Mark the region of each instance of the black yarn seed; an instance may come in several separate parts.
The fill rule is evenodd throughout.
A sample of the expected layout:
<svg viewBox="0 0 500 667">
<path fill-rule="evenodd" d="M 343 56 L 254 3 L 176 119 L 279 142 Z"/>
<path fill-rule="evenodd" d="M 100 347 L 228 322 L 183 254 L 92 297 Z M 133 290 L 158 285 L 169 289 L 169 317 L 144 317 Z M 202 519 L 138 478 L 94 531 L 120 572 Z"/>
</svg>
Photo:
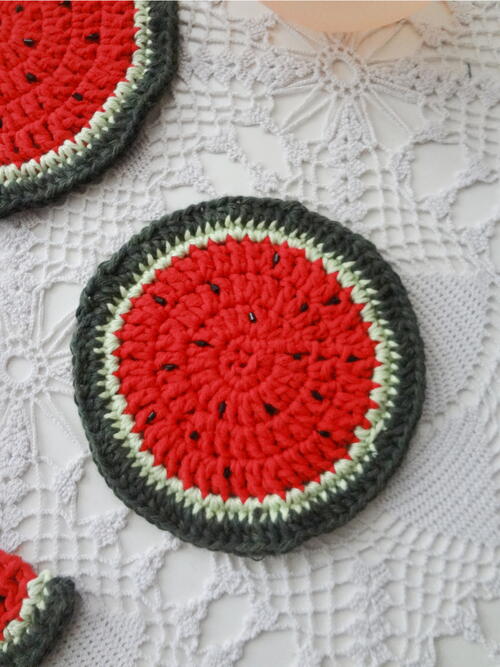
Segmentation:
<svg viewBox="0 0 500 667">
<path fill-rule="evenodd" d="M 326 357 L 322 356 L 324 355 L 319 355 L 318 354 L 317 361 L 321 361 L 326 360 Z"/>
<path fill-rule="evenodd" d="M 268 403 L 265 403 L 263 404 L 266 411 L 269 415 L 273 416 L 279 413 L 279 409 L 278 409 L 274 406 Z"/>
<path fill-rule="evenodd" d="M 317 390 L 312 390 L 311 393 L 312 397 L 317 400 L 319 401 L 323 401 L 323 397 L 324 398 Z"/>
<path fill-rule="evenodd" d="M 59 3 L 60 5 L 68 8 L 71 7 L 71 1 L 69 0 L 64 0 Z"/>
<path fill-rule="evenodd" d="M 302 303 L 300 307 L 300 312 L 304 312 L 308 310 L 309 306 L 307 303 Z"/>
<path fill-rule="evenodd" d="M 35 46 L 35 40 L 34 40 L 30 38 L 26 38 L 22 40 L 26 46 L 31 47 Z"/>
<path fill-rule="evenodd" d="M 179 367 L 175 364 L 172 363 L 168 363 L 164 365 L 163 364 L 162 368 L 167 371 L 172 371 L 178 368 Z"/>
<path fill-rule="evenodd" d="M 225 401 L 221 401 L 218 406 L 218 410 L 219 418 L 222 418 L 223 414 L 224 415 L 226 408 L 226 403 Z"/>
<path fill-rule="evenodd" d="M 223 471 L 223 475 L 227 480 L 231 475 L 231 471 L 229 467 L 225 467 Z"/>
<path fill-rule="evenodd" d="M 207 341 L 203 340 L 195 340 L 194 343 L 196 345 L 199 347 L 205 347 L 212 346 Z"/>
<path fill-rule="evenodd" d="M 342 234 L 342 228 L 334 235 L 329 239 L 327 230 L 324 235 L 325 241 L 325 246 L 347 248 L 350 253 L 351 243 L 353 255 L 362 256 L 366 251 L 366 255 L 361 262 L 366 261 L 366 267 L 363 263 L 363 270 L 366 269 L 367 277 L 371 279 L 378 275 L 381 283 L 388 284 L 389 298 L 394 290 L 395 302 L 388 298 L 384 306 L 389 317 L 394 313 L 394 320 L 391 320 L 391 326 L 401 331 L 401 349 L 405 359 L 415 357 L 415 375 L 411 373 L 412 369 L 410 365 L 408 383 L 402 378 L 401 397 L 401 403 L 404 403 L 404 407 L 400 414 L 391 415 L 394 425 L 394 462 L 391 455 L 391 465 L 387 464 L 381 465 L 379 460 L 370 461 L 362 471 L 363 478 L 360 484 L 351 490 L 356 499 L 354 503 L 350 502 L 351 498 L 347 498 L 347 502 L 337 502 L 337 498 L 329 495 L 325 503 L 327 510 L 316 513 L 314 517 L 307 516 L 304 521 L 295 517 L 294 513 L 290 513 L 288 522 L 282 521 L 283 525 L 289 523 L 292 537 L 290 542 L 290 532 L 285 535 L 276 528 L 276 521 L 271 520 L 263 511 L 262 521 L 258 520 L 258 527 L 262 526 L 262 530 L 256 532 L 252 530 L 246 531 L 245 525 L 235 539 L 234 529 L 231 536 L 231 530 L 233 526 L 229 526 L 229 532 L 225 531 L 226 521 L 222 527 L 214 526 L 212 531 L 205 532 L 202 526 L 198 532 L 193 527 L 192 515 L 182 504 L 182 499 L 176 502 L 175 509 L 179 508 L 177 516 L 179 520 L 178 528 L 181 535 L 200 544 L 211 546 L 217 541 L 218 547 L 230 552 L 252 557 L 260 558 L 266 554 L 279 553 L 299 544 L 312 533 L 316 534 L 326 530 L 336 528 L 352 516 L 372 496 L 381 489 L 404 453 L 417 418 L 422 396 L 418 396 L 419 390 L 423 391 L 423 385 L 419 385 L 419 381 L 423 383 L 421 359 L 420 342 L 415 324 L 414 336 L 411 336 L 412 331 L 413 315 L 412 311 L 406 306 L 404 288 L 399 293 L 397 284 L 393 287 L 391 270 L 381 263 L 377 263 L 373 266 L 370 260 L 372 250 L 369 245 L 364 246 L 362 239 L 353 240 L 346 231 L 346 238 Z M 95 322 L 100 323 L 99 316 L 99 295 L 94 296 L 102 287 L 102 285 L 89 295 L 89 306 L 81 315 L 79 319 L 78 346 L 83 344 L 83 348 L 78 348 L 82 373 L 78 375 L 75 383 L 80 394 L 79 401 L 83 401 L 82 408 L 87 418 L 85 426 L 95 431 L 95 426 L 92 422 L 92 414 L 95 409 L 95 404 L 92 400 L 87 400 L 86 384 L 90 384 L 94 390 L 95 380 L 91 374 L 90 382 L 85 374 L 88 356 L 85 346 L 85 332 L 89 326 L 89 318 L 92 328 Z M 155 494 L 153 489 L 143 486 L 131 501 L 136 501 L 135 506 L 145 511 L 146 516 L 161 525 L 169 519 L 161 510 L 163 509 L 161 494 Z M 340 374 L 346 360 L 345 351 L 342 355 L 336 354 L 332 355 L 325 349 L 324 355 L 328 355 L 328 365 L 320 361 L 316 361 L 318 357 L 317 350 L 321 348 L 322 344 L 312 345 L 317 349 L 309 350 L 306 345 L 303 353 L 296 353 L 307 362 L 301 368 L 307 368 L 308 364 L 315 362 L 318 369 L 322 371 L 323 379 L 328 381 L 333 367 L 337 366 Z M 263 218 L 283 220 L 289 213 L 290 206 L 286 205 L 284 211 L 277 205 L 276 210 L 267 203 L 259 200 L 256 204 L 244 200 L 243 208 L 245 218 L 258 220 Z M 218 203 L 206 206 L 207 213 L 202 215 L 197 208 L 193 224 L 204 224 L 203 221 L 212 219 L 215 214 L 223 220 L 226 213 L 226 204 Z M 325 310 L 321 311 L 321 306 L 328 300 L 327 289 L 320 296 L 317 309 L 314 300 L 311 316 L 307 318 L 311 323 L 316 317 L 316 313 L 326 315 L 326 311 L 331 314 L 343 310 L 346 297 L 339 291 L 342 309 L 335 309 L 331 306 L 324 306 Z M 188 424 L 184 428 L 180 439 L 184 438 L 185 447 L 195 450 L 202 449 L 205 445 L 207 434 L 202 438 L 205 442 L 201 443 L 201 430 L 198 442 L 185 443 L 186 436 L 190 440 L 188 428 L 198 421 L 196 420 L 186 419 L 187 415 L 182 416 L 182 406 L 181 409 L 180 420 L 184 419 Z M 314 471 L 307 466 L 301 466 L 301 471 L 295 476 L 291 476 L 290 482 L 284 484 L 295 488 L 302 488 L 301 481 L 308 482 L 314 475 Z M 296 219 L 299 224 L 298 228 L 299 232 L 303 229 L 308 233 L 312 235 L 317 227 L 317 219 L 307 217 L 306 213 L 301 214 L 301 208 L 296 214 Z M 127 480 L 117 480 L 117 476 L 111 476 L 111 480 L 119 492 L 133 487 L 140 488 L 143 480 L 139 475 L 135 478 L 127 476 Z M 231 404 L 231 411 L 226 419 L 225 414 L 220 420 L 217 413 L 221 392 L 216 405 L 213 399 L 211 407 L 211 419 L 221 421 L 221 427 L 225 426 L 232 417 L 234 406 L 233 400 L 228 392 L 223 392 L 228 394 L 227 405 Z M 331 432 L 330 438 L 319 434 L 317 424 L 322 422 L 318 420 L 311 428 L 309 432 L 314 440 L 314 431 L 323 439 L 330 441 L 322 445 L 316 440 L 317 449 L 328 447 L 334 443 L 338 431 Z M 227 496 L 233 494 L 232 489 L 238 488 L 239 472 L 235 467 L 236 473 L 234 483 L 231 475 L 225 487 L 223 482 L 219 491 Z M 114 443 L 112 428 L 104 433 L 99 433 L 98 437 L 109 452 Z M 224 472 L 226 465 L 232 471 L 232 462 L 223 455 L 214 469 L 220 477 Z M 175 230 L 171 232 L 172 237 L 168 237 L 174 242 L 174 233 L 178 232 L 179 237 L 183 238 L 182 232 L 186 228 L 180 218 L 174 218 L 173 223 Z M 137 246 L 130 244 L 126 249 L 133 270 L 138 258 L 132 259 L 138 254 Z M 203 360 L 210 358 L 219 350 L 219 342 L 214 338 L 213 352 L 204 356 L 198 355 L 191 349 L 191 353 Z M 164 237 L 162 236 L 157 240 L 145 250 L 154 255 L 158 243 L 163 247 Z M 328 396 L 324 396 L 325 407 L 331 401 L 331 390 L 322 382 L 317 382 L 322 389 L 329 392 Z M 201 296 L 209 297 L 208 281 L 204 278 L 200 292 Z M 268 419 L 260 413 L 261 420 L 277 427 L 281 426 L 281 420 Z M 227 215 L 235 216 L 237 208 L 231 199 L 227 207 Z M 261 407 L 264 403 L 263 397 L 281 401 L 273 392 L 261 393 Z M 301 303 L 299 295 L 292 307 L 292 314 L 297 315 Z M 273 438 L 279 443 L 279 439 L 286 435 L 283 429 L 277 428 Z M 182 375 L 162 378 L 164 383 L 171 382 Z M 286 363 L 286 356 L 293 356 L 288 347 L 287 353 L 283 358 Z M 267 260 L 272 259 L 274 251 L 268 252 Z M 143 410 L 142 415 L 143 424 L 148 413 Z M 252 300 L 247 304 L 259 307 L 257 303 Z M 381 438 L 375 443 L 384 442 L 383 437 L 388 434 L 382 434 Z M 212 337 L 209 332 L 205 333 L 198 329 L 199 333 Z M 157 361 L 156 368 L 161 367 L 161 358 Z M 405 337 L 407 330 L 410 334 L 408 342 Z M 161 415 L 158 422 L 154 421 L 155 429 L 161 420 Z M 293 219 L 289 224 L 288 229 L 293 228 Z M 323 411 L 323 406 L 318 406 L 317 412 Z M 252 522 L 255 526 L 256 517 L 252 515 Z M 106 281 L 107 276 L 99 275 L 101 282 L 103 277 Z M 187 228 L 192 229 L 191 223 L 187 223 Z M 226 284 L 222 283 L 225 289 L 223 300 L 226 293 Z M 187 342 L 191 343 L 195 340 L 187 338 Z M 253 332 L 259 328 L 252 328 L 248 331 Z M 319 334 L 312 340 L 315 344 Z M 310 394 L 309 401 L 315 400 Z M 210 278 L 221 279 L 217 275 Z M 219 303 L 218 297 L 213 303 Z M 169 305 L 169 309 L 173 302 L 169 300 Z M 186 366 L 183 361 L 183 373 Z M 331 428 L 337 428 L 333 422 Z M 316 382 L 308 383 L 309 387 Z M 282 413 L 280 408 L 277 417 Z M 284 262 L 288 267 L 288 259 Z M 281 269 L 275 276 L 282 273 Z M 145 254 L 142 248 L 139 252 Z M 236 367 L 239 359 L 234 363 Z M 305 395 L 305 402 L 307 402 L 307 395 Z M 259 309 L 259 318 L 262 313 Z M 258 320 L 263 327 L 264 317 L 262 323 Z M 124 470 L 123 465 L 119 472 Z M 179 355 L 173 355 L 180 359 Z M 320 426 L 319 429 L 327 429 Z M 199 428 L 203 427 L 201 422 Z M 328 420 L 323 423 L 330 423 Z M 200 448 L 197 447 L 200 441 Z M 43 78 L 42 73 L 39 78 Z M 413 385 L 417 385 L 414 390 Z M 147 428 L 143 430 L 147 433 Z M 343 388 L 339 386 L 339 390 Z"/>
<path fill-rule="evenodd" d="M 100 37 L 99 33 L 95 32 L 97 33 L 92 33 L 86 36 L 85 38 L 86 40 L 91 42 L 95 42 L 99 41 Z"/>
<path fill-rule="evenodd" d="M 0 117 L 0 128 L 4 127 L 3 126 L 3 121 Z"/>
<path fill-rule="evenodd" d="M 25 76 L 26 76 L 27 81 L 31 83 L 38 81 L 38 80 L 37 76 L 30 72 L 27 72 Z"/>
<path fill-rule="evenodd" d="M 197 431 L 192 431 L 189 436 L 192 440 L 196 441 L 199 439 L 200 435 Z"/>
<path fill-rule="evenodd" d="M 157 295 L 153 295 L 153 298 L 155 302 L 163 306 L 167 304 L 167 300 Z"/>
<path fill-rule="evenodd" d="M 347 357 L 347 362 L 354 362 L 359 360 L 359 358 L 354 355 L 349 355 L 348 359 Z"/>
<path fill-rule="evenodd" d="M 325 438 L 329 438 L 331 435 L 332 434 L 328 431 L 324 430 L 318 430 L 318 434 L 323 437 Z"/>
<path fill-rule="evenodd" d="M 211 291 L 216 294 L 219 294 L 220 292 L 220 288 L 217 284 L 211 283 L 209 283 Z"/>
<path fill-rule="evenodd" d="M 22 11 L 23 11 L 24 7 L 20 5 L 17 5 L 15 8 L 15 12 L 18 13 Z"/>
<path fill-rule="evenodd" d="M 146 424 L 147 422 L 148 424 L 152 422 L 156 416 L 156 412 L 154 411 L 152 411 L 148 416 L 146 420 Z"/>
<path fill-rule="evenodd" d="M 250 321 L 250 322 L 255 323 L 257 320 L 256 316 L 253 312 L 249 312 L 248 317 Z"/>
<path fill-rule="evenodd" d="M 302 358 L 302 354 L 300 353 L 295 353 L 291 356 L 293 356 L 293 359 L 298 360 L 300 360 Z"/>
<path fill-rule="evenodd" d="M 331 305 L 336 305 L 340 303 L 340 299 L 336 296 L 334 294 L 331 298 L 326 301 L 324 305 L 328 306 Z"/>
<path fill-rule="evenodd" d="M 273 266 L 277 265 L 278 264 L 280 260 L 280 256 L 278 252 L 275 252 L 273 256 L 272 262 Z"/>
<path fill-rule="evenodd" d="M 79 93 L 76 92 L 72 94 L 72 97 L 78 101 L 82 101 L 83 99 L 83 95 Z"/>
</svg>

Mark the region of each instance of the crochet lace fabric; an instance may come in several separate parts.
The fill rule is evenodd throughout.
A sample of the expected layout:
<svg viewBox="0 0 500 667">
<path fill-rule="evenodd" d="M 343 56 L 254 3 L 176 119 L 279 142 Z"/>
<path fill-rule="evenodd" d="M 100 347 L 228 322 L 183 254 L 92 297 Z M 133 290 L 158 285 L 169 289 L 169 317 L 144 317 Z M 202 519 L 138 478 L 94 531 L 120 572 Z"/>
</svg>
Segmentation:
<svg viewBox="0 0 500 667">
<path fill-rule="evenodd" d="M 2 2 L 0 6 L 0 74 L 1 86 L 0 109 L 0 216 L 22 207 L 40 204 L 101 172 L 131 141 L 143 116 L 167 85 L 175 72 L 177 57 L 177 29 L 176 2 L 115 1 L 97 2 L 28 1 L 24 2 Z"/>
<path fill-rule="evenodd" d="M 0 665 L 7 667 L 38 667 L 42 659 L 51 648 L 64 625 L 69 621 L 73 610 L 74 598 L 74 586 L 71 580 L 58 577 L 54 578 L 45 570 L 37 576 L 32 568 L 19 557 L 0 550 Z"/>
<path fill-rule="evenodd" d="M 368 34 L 323 36 L 298 33 L 283 24 L 260 3 L 208 3 L 180 4 L 181 57 L 172 100 L 153 108 L 133 147 L 95 183 L 76 189 L 54 205 L 13 214 L 0 227 L 0 546 L 20 554 L 37 569 L 72 577 L 81 596 L 80 610 L 47 660 L 49 667 L 193 667 L 266 665 L 296 667 L 458 667 L 443 655 L 443 647 L 452 643 L 499 662 L 498 625 L 487 620 L 500 595 L 500 445 L 499 400 L 500 314 L 498 232 L 499 221 L 500 3 L 430 3 L 420 16 Z M 418 319 L 426 356 L 426 397 L 421 418 L 403 461 L 382 492 L 345 526 L 309 540 L 289 553 L 256 560 L 193 546 L 148 523 L 117 498 L 97 470 L 74 403 L 70 346 L 80 294 L 97 268 L 150 221 L 193 203 L 232 194 L 297 200 L 373 242 L 403 281 Z"/>
<path fill-rule="evenodd" d="M 307 211 L 301 204 L 262 199 L 231 198 L 198 205 L 164 218 L 144 230 L 99 269 L 83 293 L 77 315 L 79 323 L 73 341 L 76 398 L 98 467 L 118 496 L 152 522 L 198 545 L 256 556 L 290 550 L 305 539 L 344 524 L 376 494 L 399 463 L 421 411 L 424 386 L 423 353 L 416 320 L 399 279 L 368 242 L 339 225 Z"/>
</svg>

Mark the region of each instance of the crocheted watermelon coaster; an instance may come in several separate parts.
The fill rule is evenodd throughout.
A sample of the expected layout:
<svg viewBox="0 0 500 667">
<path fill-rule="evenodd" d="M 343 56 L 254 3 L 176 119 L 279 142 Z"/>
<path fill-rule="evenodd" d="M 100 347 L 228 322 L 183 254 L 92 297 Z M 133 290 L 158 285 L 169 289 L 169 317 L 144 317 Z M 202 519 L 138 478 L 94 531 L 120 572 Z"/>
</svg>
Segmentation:
<svg viewBox="0 0 500 667">
<path fill-rule="evenodd" d="M 49 651 L 63 627 L 68 622 L 73 610 L 75 593 L 73 582 L 67 578 L 53 577 L 46 571 L 36 574 L 31 567 L 20 558 L 0 550 L 0 665 L 11 667 L 37 667 L 45 654 Z"/>
<path fill-rule="evenodd" d="M 424 391 L 424 357 L 416 319 L 400 280 L 369 241 L 291 201 L 228 198 L 188 208 L 151 224 L 100 267 L 82 294 L 73 346 L 76 399 L 97 465 L 116 494 L 148 520 L 197 545 L 253 556 L 287 551 L 305 539 L 344 524 L 382 488 L 402 458 L 421 410 Z"/>
<path fill-rule="evenodd" d="M 43 2 L 18 0 L 0 4 L 0 216 L 21 208 L 43 203 L 102 172 L 132 140 L 144 115 L 172 79 L 177 67 L 177 6 L 176 2 L 112 1 Z"/>
</svg>

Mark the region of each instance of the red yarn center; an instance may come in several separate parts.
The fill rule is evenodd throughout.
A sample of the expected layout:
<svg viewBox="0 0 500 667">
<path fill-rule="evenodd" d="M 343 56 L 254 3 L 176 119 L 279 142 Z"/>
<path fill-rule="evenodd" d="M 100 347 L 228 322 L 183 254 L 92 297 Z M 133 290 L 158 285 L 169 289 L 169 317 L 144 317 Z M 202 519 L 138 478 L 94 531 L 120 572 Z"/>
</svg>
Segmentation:
<svg viewBox="0 0 500 667">
<path fill-rule="evenodd" d="M 23 600 L 28 596 L 27 585 L 30 580 L 37 576 L 30 566 L 17 556 L 9 554 L 0 549 L 0 641 L 4 639 L 4 630 L 9 622 L 15 619 L 20 619 L 20 612 Z"/>
<path fill-rule="evenodd" d="M 82 128 L 87 127 L 95 112 L 101 110 L 104 103 L 113 93 L 118 83 L 124 80 L 135 50 L 134 3 L 127 1 L 87 2 L 16 1 L 0 3 L 0 165 L 14 164 L 18 166 L 32 158 L 38 158 L 52 149 L 57 149 L 65 140 L 73 138 Z"/>
<path fill-rule="evenodd" d="M 372 381 L 376 342 L 370 338 L 359 311 L 364 307 L 351 301 L 351 288 L 342 288 L 335 275 L 326 273 L 321 260 L 310 262 L 301 249 L 271 243 L 269 239 L 259 242 L 229 238 L 223 243 L 210 242 L 206 249 L 191 246 L 185 258 L 174 258 L 169 268 L 157 271 L 154 282 L 144 285 L 142 295 L 134 299 L 121 329 L 114 333 L 122 343 L 113 353 L 121 360 L 116 375 L 130 415 L 135 419 L 134 431 L 143 435 L 142 449 L 152 452 L 155 464 L 164 464 L 169 477 L 179 477 L 185 488 L 198 487 L 203 495 L 220 494 L 225 500 L 234 495 L 244 501 L 250 496 L 262 499 L 270 493 L 285 497 L 286 491 L 320 479 L 322 472 L 335 470 L 335 461 L 349 457 L 348 446 L 357 441 L 353 430 L 358 426 L 371 427 L 365 415 L 370 407 L 377 407 L 368 394 L 377 385 Z"/>
</svg>

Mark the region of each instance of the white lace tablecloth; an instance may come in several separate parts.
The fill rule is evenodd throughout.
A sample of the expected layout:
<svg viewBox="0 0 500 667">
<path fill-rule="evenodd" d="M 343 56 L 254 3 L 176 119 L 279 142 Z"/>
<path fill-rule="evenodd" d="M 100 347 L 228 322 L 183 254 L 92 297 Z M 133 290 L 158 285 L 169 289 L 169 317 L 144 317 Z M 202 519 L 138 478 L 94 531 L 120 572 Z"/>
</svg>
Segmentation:
<svg viewBox="0 0 500 667">
<path fill-rule="evenodd" d="M 152 111 L 133 149 L 98 182 L 73 193 L 55 205 L 11 217 L 0 224 L 0 431 L 0 548 L 19 553 L 38 567 L 74 577 L 81 599 L 71 628 L 46 664 L 56 667 L 250 666 L 301 667 L 450 666 L 500 664 L 500 522 L 500 464 L 498 367 L 500 356 L 500 185 L 500 3 L 432 4 L 413 19 L 366 34 L 325 36 L 294 31 L 261 5 L 248 3 L 182 5 L 183 55 L 173 97 Z M 404 279 L 420 321 L 428 362 L 428 390 L 423 418 L 402 467 L 379 498 L 345 528 L 308 543 L 290 554 L 257 562 L 194 548 L 144 522 L 115 498 L 93 465 L 72 398 L 69 344 L 79 292 L 98 265 L 147 222 L 188 203 L 227 194 L 260 195 L 297 199 L 371 239 Z"/>
</svg>

